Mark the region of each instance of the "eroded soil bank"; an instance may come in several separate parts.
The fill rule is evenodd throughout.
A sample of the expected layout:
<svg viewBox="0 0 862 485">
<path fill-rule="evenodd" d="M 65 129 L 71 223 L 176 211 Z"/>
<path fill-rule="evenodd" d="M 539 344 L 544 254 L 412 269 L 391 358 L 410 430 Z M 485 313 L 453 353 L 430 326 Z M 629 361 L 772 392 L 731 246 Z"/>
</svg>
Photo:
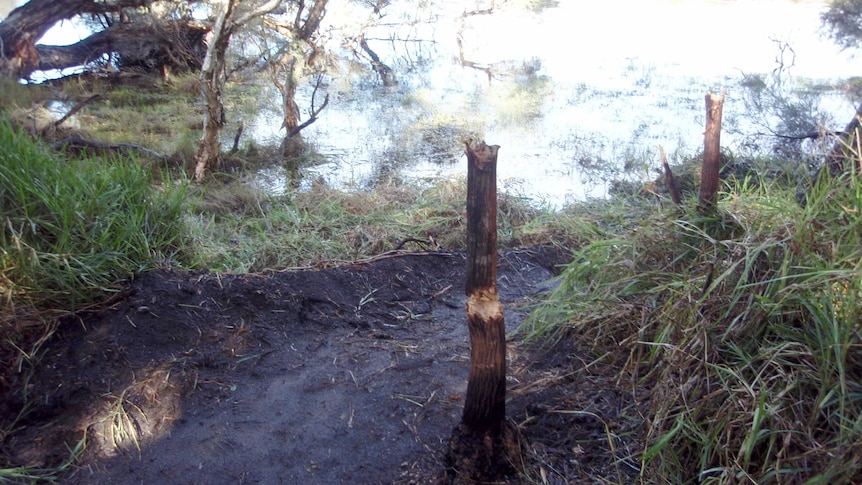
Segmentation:
<svg viewBox="0 0 862 485">
<path fill-rule="evenodd" d="M 460 418 L 468 371 L 469 345 L 463 296 L 465 254 L 399 252 L 342 267 L 235 275 L 162 269 L 139 275 L 110 307 L 65 323 L 50 343 L 40 374 L 33 377 L 29 392 L 34 407 L 3 446 L 13 465 L 56 465 L 86 435 L 86 449 L 81 460 L 60 478 L 65 484 L 375 483 L 434 483 L 443 475 L 442 458 L 449 437 Z M 533 348 L 514 338 L 510 343 L 508 416 L 525 436 L 521 480 L 554 483 L 594 483 L 599 476 L 613 483 L 626 483 L 637 474 L 631 461 L 630 419 L 623 416 L 633 399 L 609 384 L 611 371 L 585 365 L 591 361 L 570 337 L 550 349 Z M 508 329 L 515 329 L 571 253 L 557 248 L 535 247 L 501 252 L 498 282 Z M 21 405 L 17 394 L 3 404 L 4 420 Z"/>
</svg>

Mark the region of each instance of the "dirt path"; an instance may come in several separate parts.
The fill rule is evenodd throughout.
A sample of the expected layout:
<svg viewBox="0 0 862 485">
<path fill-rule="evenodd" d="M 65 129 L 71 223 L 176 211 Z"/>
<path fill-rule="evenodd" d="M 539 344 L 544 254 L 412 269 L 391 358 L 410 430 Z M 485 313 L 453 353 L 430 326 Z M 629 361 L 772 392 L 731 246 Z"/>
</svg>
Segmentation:
<svg viewBox="0 0 862 485">
<path fill-rule="evenodd" d="M 413 253 L 332 269 L 241 275 L 156 271 L 143 274 L 131 284 L 127 295 L 110 308 L 76 322 L 67 322 L 49 345 L 43 374 L 34 377 L 31 392 L 37 405 L 21 428 L 3 444 L 16 465 L 56 463 L 86 432 L 88 444 L 81 463 L 62 477 L 69 484 L 432 483 L 443 474 L 442 457 L 450 434 L 460 418 L 468 370 L 469 346 L 463 296 L 465 256 L 457 253 Z M 588 374 L 570 344 L 539 354 L 513 342 L 511 350 L 508 414 L 527 439 L 523 470 L 540 481 L 543 468 L 549 483 L 592 483 L 597 475 L 615 482 L 626 482 L 632 471 L 613 459 L 624 455 L 607 432 L 627 400 Z M 526 314 L 526 304 L 543 291 L 568 252 L 544 248 L 505 251 L 500 257 L 499 284 L 508 329 L 516 328 Z"/>
</svg>

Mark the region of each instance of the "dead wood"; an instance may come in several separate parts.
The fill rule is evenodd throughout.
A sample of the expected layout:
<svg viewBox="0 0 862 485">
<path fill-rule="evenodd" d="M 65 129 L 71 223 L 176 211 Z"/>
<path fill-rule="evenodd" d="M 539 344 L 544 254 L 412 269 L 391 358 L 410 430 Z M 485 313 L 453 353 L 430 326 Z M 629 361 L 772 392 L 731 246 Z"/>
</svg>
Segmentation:
<svg viewBox="0 0 862 485">
<path fill-rule="evenodd" d="M 495 481 L 512 474 L 520 448 L 514 431 L 506 420 L 506 346 L 503 308 L 499 300 L 497 284 L 496 171 L 498 145 L 489 146 L 482 142 L 475 147 L 465 144 L 468 163 L 467 198 L 467 263 L 465 292 L 468 298 L 466 306 L 470 343 L 470 369 L 465 403 L 460 425 L 453 431 L 446 457 L 448 476 L 475 481 Z"/>
<path fill-rule="evenodd" d="M 99 94 L 95 94 L 78 103 L 63 116 L 59 119 L 44 127 L 41 131 L 42 136 L 56 129 L 72 116 L 82 109 L 84 107 L 102 96 Z"/>
<path fill-rule="evenodd" d="M 681 200 L 680 195 L 675 182 L 674 176 L 669 166 L 666 154 L 662 145 L 659 145 L 659 149 L 662 161 L 666 183 L 672 200 L 676 205 L 681 205 Z"/>
<path fill-rule="evenodd" d="M 103 156 L 113 154 L 127 154 L 132 153 L 160 160 L 168 160 L 167 156 L 142 146 L 131 144 L 121 143 L 113 144 L 84 139 L 78 136 L 71 136 L 54 143 L 53 148 L 58 151 L 65 151 L 70 153 L 83 154 L 90 154 L 99 156 Z"/>
</svg>

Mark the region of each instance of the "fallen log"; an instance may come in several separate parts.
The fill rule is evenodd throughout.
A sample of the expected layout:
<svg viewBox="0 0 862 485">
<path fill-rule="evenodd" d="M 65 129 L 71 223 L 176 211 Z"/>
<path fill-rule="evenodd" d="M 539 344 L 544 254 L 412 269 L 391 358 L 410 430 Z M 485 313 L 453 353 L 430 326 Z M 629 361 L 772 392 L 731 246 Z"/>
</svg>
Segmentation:
<svg viewBox="0 0 862 485">
<path fill-rule="evenodd" d="M 84 139 L 78 136 L 71 136 L 58 141 L 53 145 L 53 149 L 57 151 L 64 151 L 68 153 L 104 156 L 115 154 L 126 155 L 130 154 L 141 155 L 151 158 L 165 161 L 169 158 L 167 156 L 142 146 L 132 144 L 120 143 L 113 144 Z"/>
</svg>

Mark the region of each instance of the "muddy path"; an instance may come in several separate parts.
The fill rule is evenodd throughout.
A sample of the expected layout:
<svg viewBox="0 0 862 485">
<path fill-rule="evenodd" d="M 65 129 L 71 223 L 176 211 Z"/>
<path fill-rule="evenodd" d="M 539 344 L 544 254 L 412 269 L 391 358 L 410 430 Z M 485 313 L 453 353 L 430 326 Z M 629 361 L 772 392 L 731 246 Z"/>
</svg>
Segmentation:
<svg viewBox="0 0 862 485">
<path fill-rule="evenodd" d="M 443 474 L 442 458 L 448 438 L 460 419 L 469 365 L 469 345 L 463 295 L 465 256 L 460 253 L 397 253 L 337 268 L 238 275 L 159 270 L 139 275 L 109 308 L 65 323 L 49 344 L 42 371 L 31 380 L 29 397 L 35 406 L 3 444 L 5 459 L 15 465 L 48 465 L 63 459 L 85 435 L 87 444 L 80 460 L 61 476 L 62 484 L 435 483 Z M 601 476 L 613 483 L 628 483 L 636 468 L 625 460 L 627 443 L 614 441 L 629 431 L 620 415 L 632 402 L 592 368 L 570 338 L 550 350 L 535 349 L 514 340 L 509 344 L 509 384 L 507 414 L 525 437 L 521 480 L 554 483 L 592 483 Z M 499 286 L 508 330 L 515 329 L 570 255 L 566 250 L 538 247 L 500 253 Z M 20 405 L 21 395 L 5 399 L 4 416 Z"/>
</svg>

